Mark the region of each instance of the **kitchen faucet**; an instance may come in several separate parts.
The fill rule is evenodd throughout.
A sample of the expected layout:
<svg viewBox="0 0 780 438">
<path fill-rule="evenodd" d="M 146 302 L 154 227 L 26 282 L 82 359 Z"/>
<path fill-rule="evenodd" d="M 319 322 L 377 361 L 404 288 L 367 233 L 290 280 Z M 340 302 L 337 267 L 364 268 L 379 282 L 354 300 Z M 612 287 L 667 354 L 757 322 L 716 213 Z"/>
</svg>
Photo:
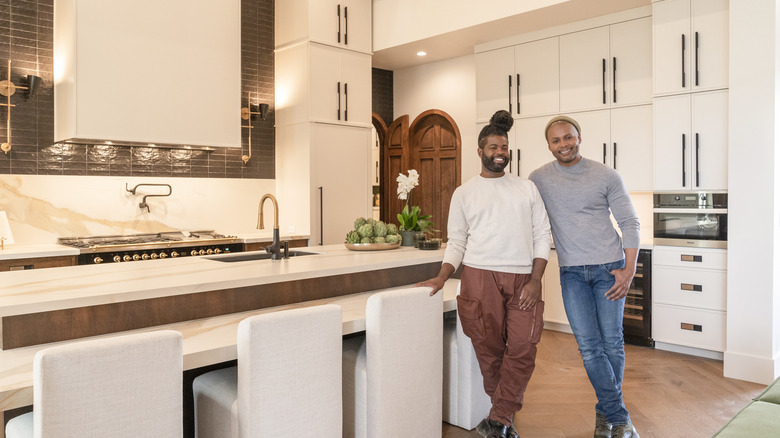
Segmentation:
<svg viewBox="0 0 780 438">
<path fill-rule="evenodd" d="M 274 216 L 273 239 L 272 245 L 266 247 L 265 249 L 267 252 L 272 254 L 272 260 L 278 260 L 282 258 L 282 254 L 280 248 L 279 221 L 279 216 L 278 203 L 273 194 L 265 194 L 261 199 L 259 209 L 257 229 L 264 229 L 263 210 L 263 205 L 266 199 L 271 199 L 274 207 Z"/>
</svg>

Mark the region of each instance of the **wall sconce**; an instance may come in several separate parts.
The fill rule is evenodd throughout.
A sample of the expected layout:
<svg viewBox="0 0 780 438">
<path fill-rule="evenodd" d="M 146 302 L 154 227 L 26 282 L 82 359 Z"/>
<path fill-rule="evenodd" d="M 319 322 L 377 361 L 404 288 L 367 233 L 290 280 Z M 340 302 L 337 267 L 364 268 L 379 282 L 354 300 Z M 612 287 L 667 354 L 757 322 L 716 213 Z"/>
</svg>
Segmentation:
<svg viewBox="0 0 780 438">
<path fill-rule="evenodd" d="M 22 76 L 22 81 L 26 82 L 27 86 L 17 86 L 11 82 L 11 59 L 8 62 L 8 79 L 6 80 L 0 81 L 0 95 L 7 96 L 7 103 L 4 104 L 0 103 L 0 106 L 4 106 L 8 108 L 7 121 L 7 142 L 1 144 L 0 148 L 6 155 L 11 149 L 11 107 L 16 106 L 11 104 L 11 96 L 16 93 L 16 89 L 26 90 L 26 95 L 28 98 L 34 95 L 41 81 L 40 77 L 33 75 Z"/>
<path fill-rule="evenodd" d="M 262 103 L 258 105 L 252 105 L 251 92 L 249 92 L 248 97 L 247 106 L 241 109 L 241 118 L 248 121 L 247 125 L 242 124 L 242 128 L 246 128 L 249 129 L 248 142 L 248 155 L 243 155 L 242 159 L 245 164 L 251 159 L 251 134 L 253 127 L 251 123 L 252 117 L 254 115 L 260 115 L 260 120 L 265 120 L 269 109 L 269 105 L 265 103 Z"/>
<path fill-rule="evenodd" d="M 6 212 L 4 211 L 0 211 L 0 250 L 4 250 L 4 246 L 7 241 L 10 244 L 14 244 L 14 240 L 7 217 Z"/>
</svg>

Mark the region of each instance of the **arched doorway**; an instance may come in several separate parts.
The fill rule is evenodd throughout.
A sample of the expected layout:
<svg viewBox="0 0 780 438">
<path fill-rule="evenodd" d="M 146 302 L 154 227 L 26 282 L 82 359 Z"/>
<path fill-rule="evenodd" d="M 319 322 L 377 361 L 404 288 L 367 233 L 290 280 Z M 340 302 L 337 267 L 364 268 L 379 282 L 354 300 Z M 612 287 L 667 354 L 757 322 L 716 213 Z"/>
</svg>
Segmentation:
<svg viewBox="0 0 780 438">
<path fill-rule="evenodd" d="M 461 181 L 461 137 L 456 123 L 448 114 L 440 110 L 429 110 L 418 115 L 410 126 L 408 114 L 397 118 L 388 128 L 383 144 L 381 157 L 383 173 L 381 177 L 381 207 L 382 217 L 389 222 L 397 223 L 396 216 L 404 207 L 404 202 L 397 198 L 397 177 L 399 173 L 405 173 L 410 169 L 416 169 L 420 175 L 420 185 L 412 193 L 412 203 L 419 206 L 424 214 L 431 214 L 437 230 L 436 237 L 447 238 L 446 230 L 450 202 L 452 194 Z"/>
</svg>

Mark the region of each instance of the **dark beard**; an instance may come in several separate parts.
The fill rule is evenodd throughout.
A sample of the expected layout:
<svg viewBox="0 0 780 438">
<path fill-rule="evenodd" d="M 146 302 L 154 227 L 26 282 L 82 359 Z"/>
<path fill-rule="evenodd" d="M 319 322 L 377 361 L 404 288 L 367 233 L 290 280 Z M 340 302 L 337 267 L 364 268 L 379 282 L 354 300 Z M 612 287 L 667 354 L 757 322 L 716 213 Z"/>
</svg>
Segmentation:
<svg viewBox="0 0 780 438">
<path fill-rule="evenodd" d="M 500 164 L 493 162 L 492 157 L 488 158 L 484 153 L 482 156 L 482 163 L 484 167 L 488 170 L 492 172 L 498 173 L 503 171 L 509 163 L 506 157 L 505 158 L 504 163 Z"/>
</svg>

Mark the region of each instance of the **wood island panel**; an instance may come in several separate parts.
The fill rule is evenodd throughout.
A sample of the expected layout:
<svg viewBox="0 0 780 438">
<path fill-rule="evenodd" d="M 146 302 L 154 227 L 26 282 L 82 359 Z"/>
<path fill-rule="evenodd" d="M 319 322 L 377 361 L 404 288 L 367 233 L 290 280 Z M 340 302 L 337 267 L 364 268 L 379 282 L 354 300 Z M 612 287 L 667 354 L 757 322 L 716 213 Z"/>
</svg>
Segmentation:
<svg viewBox="0 0 780 438">
<path fill-rule="evenodd" d="M 58 267 L 75 266 L 77 263 L 77 256 L 55 256 L 53 257 L 23 258 L 18 259 L 0 260 L 0 272 L 14 270 L 37 269 Z"/>
<path fill-rule="evenodd" d="M 167 324 L 313 300 L 328 298 L 415 283 L 434 277 L 439 273 L 441 262 L 434 262 L 414 265 L 305 279 L 196 293 L 50 311 L 4 316 L 0 328 L 2 343 L 0 348 L 4 350 Z"/>
</svg>

